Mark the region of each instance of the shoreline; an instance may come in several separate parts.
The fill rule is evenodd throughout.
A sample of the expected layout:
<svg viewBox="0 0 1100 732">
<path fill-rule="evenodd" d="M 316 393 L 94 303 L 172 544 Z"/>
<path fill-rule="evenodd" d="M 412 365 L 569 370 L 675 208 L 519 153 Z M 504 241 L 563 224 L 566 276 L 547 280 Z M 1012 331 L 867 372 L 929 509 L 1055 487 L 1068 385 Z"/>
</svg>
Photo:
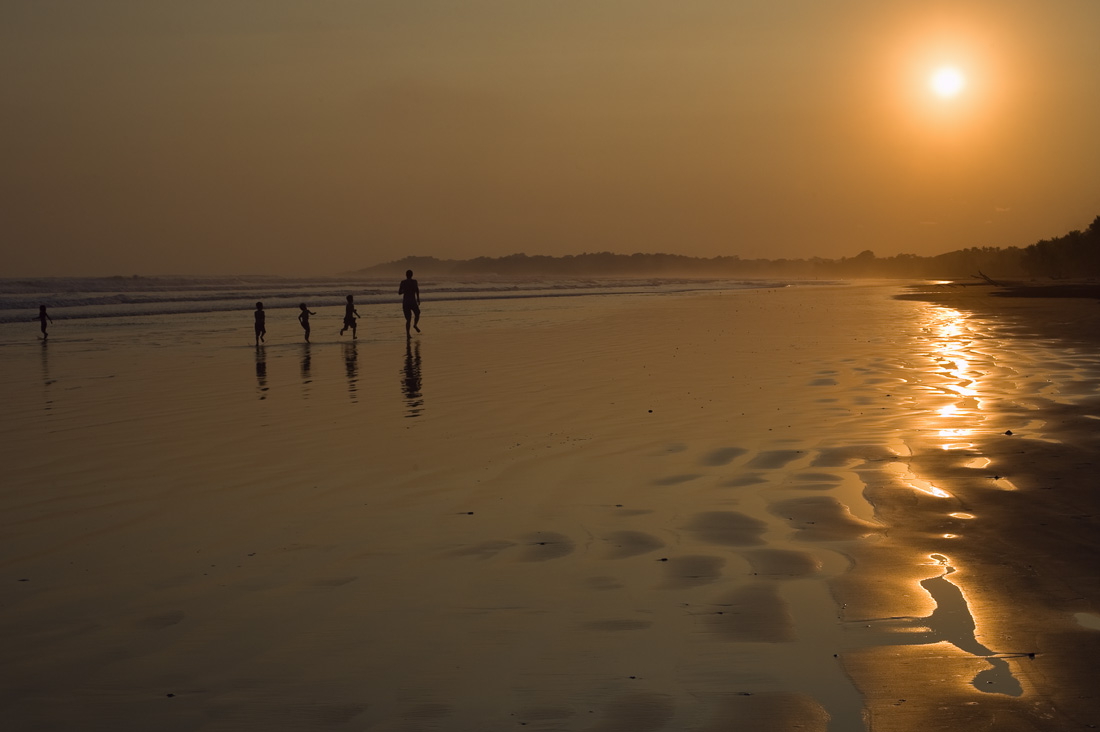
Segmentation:
<svg viewBox="0 0 1100 732">
<path fill-rule="evenodd" d="M 1019 283 L 993 284 L 967 281 L 961 282 L 914 284 L 906 288 L 907 292 L 897 295 L 897 299 L 929 302 L 1003 320 L 1005 334 L 1039 338 L 1064 339 L 1076 344 L 1100 345 L 1100 285 L 1077 282 L 1032 285 Z"/>
<path fill-rule="evenodd" d="M 124 729 L 274 728 L 292 717 L 301 728 L 499 728 L 521 722 L 540 730 L 721 729 L 740 724 L 762 731 L 819 730 L 945 728 L 1017 720 L 1009 729 L 1054 730 L 1094 713 L 1089 650 L 1100 634 L 1080 623 L 1097 612 L 1088 561 L 1095 512 L 1081 501 L 1095 446 L 1096 350 L 1022 335 L 1025 318 L 998 298 L 987 312 L 891 298 L 898 286 L 869 284 L 624 298 L 465 303 L 425 308 L 424 335 L 406 341 L 400 316 L 369 325 L 356 341 L 250 347 L 251 329 L 233 314 L 156 321 L 156 338 L 136 338 L 132 325 L 106 323 L 94 342 L 59 341 L 0 351 L 11 376 L 0 385 L 9 412 L 0 427 L 9 480 L 0 493 L 5 648 L 2 699 L 15 723 L 60 730 L 80 719 Z M 1067 541 L 1080 543 L 1079 558 L 1062 555 Z"/>
<path fill-rule="evenodd" d="M 954 332 L 948 340 L 957 344 L 940 352 L 947 384 L 963 401 L 989 397 L 975 386 L 982 381 L 1006 384 L 993 402 L 975 405 L 990 414 L 973 429 L 934 429 L 951 421 L 942 418 L 913 441 L 906 467 L 926 488 L 947 487 L 948 496 L 921 495 L 916 502 L 898 501 L 884 485 L 868 482 L 868 496 L 891 527 L 892 541 L 863 557 L 872 566 L 889 566 L 888 554 L 910 547 L 920 555 L 938 550 L 951 537 L 959 587 L 963 588 L 978 630 L 977 639 L 998 663 L 1008 662 L 1017 670 L 1023 698 L 1033 700 L 1023 709 L 1003 699 L 1002 713 L 1016 719 L 1008 729 L 1059 729 L 1096 719 L 1100 704 L 1095 694 L 1084 690 L 1100 668 L 1100 636 L 1094 629 L 1100 614 L 1100 496 L 1093 489 L 1100 447 L 1100 372 L 1100 314 L 1091 292 L 1078 286 L 1002 288 L 971 284 L 967 286 L 915 286 L 897 298 L 931 302 L 975 325 L 973 332 Z M 880 649 L 866 653 L 849 666 L 854 676 L 876 678 L 866 692 L 876 730 L 911 730 L 915 724 L 958 726 L 980 723 L 980 717 L 966 711 L 967 691 L 933 684 L 918 695 L 904 692 L 889 674 L 875 668 L 894 663 L 916 663 L 921 652 L 890 654 Z M 999 684 L 991 668 L 974 665 L 975 684 Z M 1040 348 L 1051 346 L 1063 351 L 1062 360 L 1050 360 Z M 907 705 L 941 710 L 939 714 L 900 710 Z M 1036 360 L 1018 360 L 1031 349 L 1036 350 Z M 929 656 L 920 661 L 931 666 L 944 661 Z M 956 509 L 945 518 L 942 503 Z"/>
</svg>

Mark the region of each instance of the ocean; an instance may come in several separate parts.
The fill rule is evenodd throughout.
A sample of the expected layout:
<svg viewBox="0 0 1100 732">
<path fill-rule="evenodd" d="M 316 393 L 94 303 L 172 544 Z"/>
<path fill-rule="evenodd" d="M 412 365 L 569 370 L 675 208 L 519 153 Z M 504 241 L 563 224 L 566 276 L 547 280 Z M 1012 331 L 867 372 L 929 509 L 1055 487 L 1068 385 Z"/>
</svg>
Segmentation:
<svg viewBox="0 0 1100 732">
<path fill-rule="evenodd" d="M 297 307 L 303 301 L 311 307 L 342 307 L 348 294 L 353 294 L 359 308 L 398 302 L 398 279 L 322 278 L 286 278 L 266 276 L 187 277 L 183 276 L 133 277 L 116 276 L 88 278 L 0 278 L 0 324 L 36 320 L 39 306 L 45 304 L 52 319 L 58 320 L 253 310 L 256 301 L 262 301 L 266 311 Z M 785 287 L 792 283 L 779 281 L 708 279 L 574 279 L 494 278 L 436 281 L 420 279 L 422 296 L 424 303 L 475 300 L 683 293 L 697 291 Z"/>
</svg>

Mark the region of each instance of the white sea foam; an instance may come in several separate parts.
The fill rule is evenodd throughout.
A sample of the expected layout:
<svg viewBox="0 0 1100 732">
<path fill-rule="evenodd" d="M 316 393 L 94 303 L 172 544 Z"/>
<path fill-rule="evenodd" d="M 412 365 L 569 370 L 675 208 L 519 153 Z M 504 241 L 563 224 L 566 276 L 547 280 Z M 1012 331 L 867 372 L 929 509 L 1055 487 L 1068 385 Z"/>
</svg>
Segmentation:
<svg viewBox="0 0 1100 732">
<path fill-rule="evenodd" d="M 262 300 L 266 309 L 293 308 L 303 301 L 311 306 L 341 306 L 347 294 L 353 294 L 360 307 L 397 301 L 397 281 L 390 279 L 290 279 L 257 276 L 251 277 L 140 277 L 0 279 L 0 323 L 34 320 L 40 305 L 46 304 L 53 319 L 105 318 L 165 314 L 249 310 Z M 438 301 L 638 294 L 664 294 L 692 291 L 785 287 L 791 283 L 758 280 L 746 281 L 683 279 L 579 279 L 490 278 L 478 280 L 421 281 L 423 301 Z"/>
</svg>

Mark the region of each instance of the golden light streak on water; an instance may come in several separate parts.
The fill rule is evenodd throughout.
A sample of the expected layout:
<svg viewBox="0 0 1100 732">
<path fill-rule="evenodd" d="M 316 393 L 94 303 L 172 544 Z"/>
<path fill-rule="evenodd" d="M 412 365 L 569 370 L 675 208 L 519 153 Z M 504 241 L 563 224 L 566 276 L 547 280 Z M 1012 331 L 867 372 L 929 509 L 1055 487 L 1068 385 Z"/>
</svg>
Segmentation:
<svg viewBox="0 0 1100 732">
<path fill-rule="evenodd" d="M 1000 490 L 1009 491 L 1017 491 L 1018 487 L 1011 481 L 1005 478 L 995 477 L 993 480 L 993 485 Z"/>
<path fill-rule="evenodd" d="M 908 465 L 901 463 L 894 463 L 886 467 L 888 471 L 898 473 L 899 480 L 907 486 L 917 491 L 939 498 L 951 498 L 952 494 L 938 487 L 931 482 L 917 477 L 912 473 Z"/>
</svg>

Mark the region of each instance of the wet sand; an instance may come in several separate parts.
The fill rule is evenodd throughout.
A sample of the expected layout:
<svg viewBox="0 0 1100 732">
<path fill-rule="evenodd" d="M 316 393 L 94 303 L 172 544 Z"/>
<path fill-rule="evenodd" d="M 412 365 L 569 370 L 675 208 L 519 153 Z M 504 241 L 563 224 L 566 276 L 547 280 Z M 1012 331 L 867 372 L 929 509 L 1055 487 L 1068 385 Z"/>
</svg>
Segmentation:
<svg viewBox="0 0 1100 732">
<path fill-rule="evenodd" d="M 1100 309 L 1092 291 L 1073 286 L 1061 288 L 932 287 L 920 287 L 902 296 L 937 303 L 945 313 L 963 314 L 962 338 L 939 351 L 943 381 L 929 388 L 955 394 L 939 421 L 942 431 L 930 430 L 910 441 L 912 474 L 923 488 L 945 487 L 951 497 L 895 506 L 875 499 L 880 518 L 892 525 L 899 543 L 930 550 L 939 545 L 937 533 L 960 536 L 950 560 L 959 570 L 950 580 L 962 588 L 977 626 L 977 639 L 1007 663 L 1017 677 L 1010 683 L 998 662 L 980 668 L 973 684 L 1012 691 L 1020 684 L 1020 701 L 987 718 L 975 707 L 960 712 L 939 687 L 927 688 L 923 700 L 940 703 L 936 713 L 885 709 L 892 696 L 918 702 L 893 679 L 883 676 L 877 694 L 868 690 L 870 705 L 878 697 L 884 712 L 871 715 L 879 729 L 910 729 L 914 724 L 954 726 L 997 723 L 995 729 L 1085 729 L 1100 725 L 1100 699 L 1093 682 L 1100 670 L 1100 635 L 1095 630 L 1100 606 L 1100 493 L 1095 490 L 1100 445 Z M 877 651 L 869 651 L 848 667 L 858 676 Z M 945 520 L 936 521 L 943 505 L 956 507 Z M 954 639 L 952 653 L 967 646 Z M 900 653 L 895 662 L 910 662 Z"/>
<path fill-rule="evenodd" d="M 1100 657 L 1097 502 L 1094 492 L 1100 358 L 1082 337 L 1034 338 L 1012 308 L 893 299 L 900 287 L 867 285 L 702 294 L 424 305 L 423 334 L 406 343 L 400 311 L 368 310 L 356 344 L 314 317 L 314 344 L 297 343 L 300 331 L 269 315 L 267 346 L 252 348 L 248 314 L 143 318 L 124 323 L 58 322 L 45 347 L 11 325 L 0 328 L 3 481 L 0 497 L 0 713 L 12 729 L 227 730 L 747 730 L 1070 729 L 1100 723 L 1092 680 Z"/>
</svg>

